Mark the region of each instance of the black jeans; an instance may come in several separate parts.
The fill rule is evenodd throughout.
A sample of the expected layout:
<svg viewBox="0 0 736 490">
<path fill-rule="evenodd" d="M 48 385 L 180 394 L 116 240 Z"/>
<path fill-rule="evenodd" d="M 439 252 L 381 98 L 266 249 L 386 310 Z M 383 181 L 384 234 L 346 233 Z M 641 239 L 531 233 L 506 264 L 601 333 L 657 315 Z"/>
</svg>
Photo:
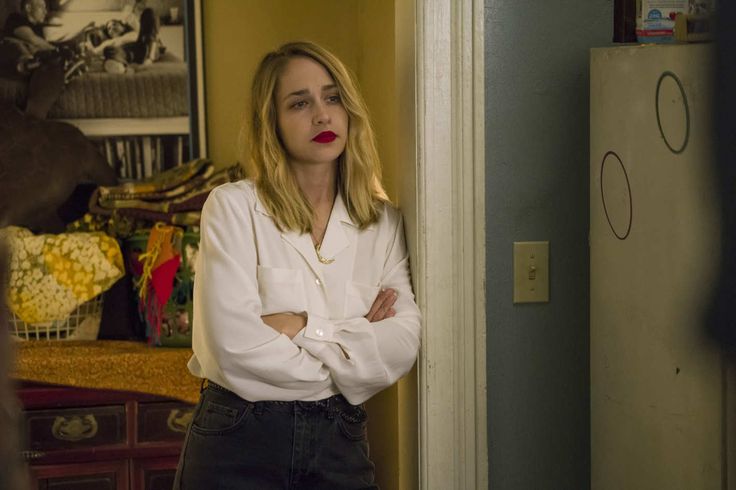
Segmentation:
<svg viewBox="0 0 736 490">
<path fill-rule="evenodd" d="M 309 402 L 295 401 L 291 402 L 273 401 L 250 402 L 213 383 L 209 383 L 202 393 L 184 443 L 174 485 L 174 490 L 263 490 L 322 489 L 327 490 L 350 489 L 379 489 L 374 482 L 374 464 L 369 460 L 366 427 L 367 416 L 364 407 L 350 405 L 340 394 L 324 400 Z"/>
</svg>

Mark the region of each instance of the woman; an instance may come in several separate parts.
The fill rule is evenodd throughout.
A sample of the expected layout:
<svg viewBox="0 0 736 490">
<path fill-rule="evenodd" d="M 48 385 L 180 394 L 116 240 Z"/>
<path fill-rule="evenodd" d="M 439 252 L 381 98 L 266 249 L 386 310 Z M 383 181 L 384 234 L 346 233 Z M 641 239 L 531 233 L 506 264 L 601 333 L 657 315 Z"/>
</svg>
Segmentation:
<svg viewBox="0 0 736 490">
<path fill-rule="evenodd" d="M 114 44 L 104 48 L 103 52 L 105 60 L 103 66 L 107 73 L 122 74 L 128 72 L 128 65 L 132 63 L 143 65 L 150 65 L 159 59 L 166 49 L 159 37 L 160 23 L 152 8 L 147 8 L 141 13 L 138 33 L 134 42 L 127 42 L 122 44 L 118 40 L 124 37 L 115 38 Z"/>
<path fill-rule="evenodd" d="M 159 38 L 160 25 L 158 17 L 151 8 L 145 8 L 141 14 L 140 19 L 140 27 L 138 36 L 135 42 L 123 46 L 128 62 L 143 64 L 150 64 L 158 60 L 165 49 Z"/>
<path fill-rule="evenodd" d="M 181 457 L 174 488 L 291 489 L 331 489 L 376 488 L 367 446 L 364 401 L 408 372 L 417 357 L 421 317 L 413 298 L 401 216 L 389 203 L 380 182 L 380 167 L 366 107 L 344 65 L 332 54 L 311 43 L 290 43 L 265 56 L 254 77 L 249 134 L 249 180 L 224 185 L 211 192 L 202 212 L 200 249 L 195 280 L 192 373 L 206 380 Z"/>
</svg>

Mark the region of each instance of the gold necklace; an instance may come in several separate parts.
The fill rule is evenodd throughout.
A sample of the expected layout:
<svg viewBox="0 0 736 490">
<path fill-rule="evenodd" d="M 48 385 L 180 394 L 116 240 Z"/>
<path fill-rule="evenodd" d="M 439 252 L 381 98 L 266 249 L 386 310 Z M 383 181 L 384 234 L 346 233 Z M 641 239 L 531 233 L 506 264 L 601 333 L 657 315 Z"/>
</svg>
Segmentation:
<svg viewBox="0 0 736 490">
<path fill-rule="evenodd" d="M 315 236 L 315 241 L 314 246 L 317 257 L 320 263 L 327 265 L 332 264 L 335 259 L 328 259 L 324 257 L 320 254 L 321 245 L 324 238 L 326 231 L 327 223 L 321 233 L 322 237 L 318 242 Z M 327 222 L 329 223 L 331 217 L 332 209 L 334 208 L 335 196 L 333 196 L 332 205 L 330 209 L 330 214 L 328 215 Z"/>
<path fill-rule="evenodd" d="M 318 243 L 314 245 L 314 246 L 316 253 L 318 259 L 320 263 L 327 265 L 333 263 L 335 259 L 328 259 L 324 257 L 320 254 L 321 243 Z"/>
</svg>

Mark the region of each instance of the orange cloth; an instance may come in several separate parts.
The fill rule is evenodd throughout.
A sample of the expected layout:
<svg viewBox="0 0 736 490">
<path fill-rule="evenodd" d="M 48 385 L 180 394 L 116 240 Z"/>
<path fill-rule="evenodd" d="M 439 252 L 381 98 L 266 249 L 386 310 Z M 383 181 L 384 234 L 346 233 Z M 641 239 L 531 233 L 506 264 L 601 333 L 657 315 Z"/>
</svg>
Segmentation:
<svg viewBox="0 0 736 490">
<path fill-rule="evenodd" d="M 164 314 L 164 310 L 173 290 L 174 280 L 181 261 L 181 250 L 183 234 L 183 229 L 161 223 L 157 223 L 151 230 L 147 244 L 146 251 L 139 258 L 143 265 L 143 272 L 140 279 L 139 288 L 140 300 L 139 305 L 145 315 L 149 329 L 148 334 L 149 341 L 154 344 L 160 344 L 161 327 Z"/>
<path fill-rule="evenodd" d="M 88 388 L 143 392 L 195 403 L 198 399 L 201 380 L 190 374 L 186 365 L 192 353 L 190 348 L 151 348 L 143 342 L 127 341 L 98 340 L 94 341 L 30 341 L 16 343 L 15 361 L 13 377 L 22 380 Z"/>
</svg>

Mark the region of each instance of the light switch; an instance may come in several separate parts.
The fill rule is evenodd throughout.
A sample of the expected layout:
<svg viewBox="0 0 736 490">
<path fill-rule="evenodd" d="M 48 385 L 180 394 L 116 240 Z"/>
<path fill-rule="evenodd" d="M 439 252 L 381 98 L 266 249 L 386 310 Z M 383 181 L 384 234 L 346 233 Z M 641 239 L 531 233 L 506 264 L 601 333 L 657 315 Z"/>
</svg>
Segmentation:
<svg viewBox="0 0 736 490">
<path fill-rule="evenodd" d="M 535 242 L 514 242 L 513 247 L 514 281 L 513 302 L 518 303 L 549 302 L 549 241 L 537 241 Z"/>
</svg>

